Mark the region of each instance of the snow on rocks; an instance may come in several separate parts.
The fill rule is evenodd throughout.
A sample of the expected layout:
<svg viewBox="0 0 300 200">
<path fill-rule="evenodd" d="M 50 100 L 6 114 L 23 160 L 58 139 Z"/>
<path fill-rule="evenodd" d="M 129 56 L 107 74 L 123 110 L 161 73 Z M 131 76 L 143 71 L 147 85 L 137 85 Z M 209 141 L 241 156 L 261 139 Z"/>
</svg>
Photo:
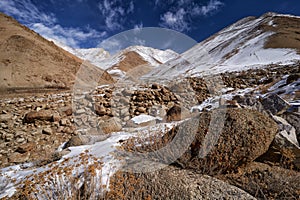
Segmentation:
<svg viewBox="0 0 300 200">
<path fill-rule="evenodd" d="M 157 118 L 149 115 L 143 114 L 136 116 L 129 120 L 126 124 L 127 127 L 137 127 L 148 126 L 155 125 L 156 123 Z"/>
</svg>

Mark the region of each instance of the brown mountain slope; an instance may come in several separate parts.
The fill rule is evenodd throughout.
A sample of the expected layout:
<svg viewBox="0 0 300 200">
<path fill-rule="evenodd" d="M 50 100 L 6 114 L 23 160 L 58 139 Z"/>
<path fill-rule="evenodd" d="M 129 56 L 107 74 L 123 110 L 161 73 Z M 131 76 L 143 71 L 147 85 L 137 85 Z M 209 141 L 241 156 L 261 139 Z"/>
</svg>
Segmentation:
<svg viewBox="0 0 300 200">
<path fill-rule="evenodd" d="M 52 42 L 45 39 L 38 34 L 24 26 L 20 25 L 17 21 L 10 17 L 0 13 L 0 91 L 8 91 L 12 90 L 15 91 L 27 89 L 28 90 L 34 91 L 47 88 L 60 89 L 68 89 L 73 85 L 76 74 L 82 63 L 82 60 L 58 47 Z M 109 76 L 108 78 L 108 83 L 112 80 Z"/>
<path fill-rule="evenodd" d="M 119 69 L 125 72 L 129 71 L 136 67 L 141 65 L 148 64 L 138 53 L 131 51 L 132 52 L 128 52 L 124 53 L 124 59 L 117 64 L 111 67 L 110 69 Z"/>
<path fill-rule="evenodd" d="M 300 18 L 298 17 L 280 16 L 276 16 L 276 14 L 269 13 L 271 14 L 272 20 L 262 28 L 266 30 L 266 31 L 270 31 L 275 32 L 269 39 L 265 44 L 265 48 L 289 48 L 296 49 L 300 54 Z M 272 26 L 269 25 L 272 24 Z"/>
<path fill-rule="evenodd" d="M 136 52 L 132 51 L 127 51 L 129 52 L 124 52 L 122 56 L 123 57 L 121 61 L 107 69 L 107 70 L 116 80 L 120 78 L 118 73 L 116 74 L 112 71 L 116 70 L 118 71 L 119 70 L 126 73 L 127 77 L 132 77 L 130 78 L 136 79 L 149 72 L 153 69 L 153 66 L 148 62 L 141 56 Z"/>
</svg>

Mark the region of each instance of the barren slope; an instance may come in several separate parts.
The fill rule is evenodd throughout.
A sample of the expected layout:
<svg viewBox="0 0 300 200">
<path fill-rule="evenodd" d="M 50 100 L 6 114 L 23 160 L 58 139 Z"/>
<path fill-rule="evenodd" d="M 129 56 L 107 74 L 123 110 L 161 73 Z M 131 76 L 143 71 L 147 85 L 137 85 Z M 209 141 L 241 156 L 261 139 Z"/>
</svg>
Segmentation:
<svg viewBox="0 0 300 200">
<path fill-rule="evenodd" d="M 45 39 L 38 34 L 24 26 L 20 25 L 17 21 L 12 18 L 0 13 L 0 72 L 0 91 L 17 91 L 24 90 L 35 91 L 47 88 L 58 89 L 67 89 L 71 87 L 74 82 L 75 75 L 82 63 L 82 60 L 62 49 L 58 47 L 52 42 Z"/>
</svg>

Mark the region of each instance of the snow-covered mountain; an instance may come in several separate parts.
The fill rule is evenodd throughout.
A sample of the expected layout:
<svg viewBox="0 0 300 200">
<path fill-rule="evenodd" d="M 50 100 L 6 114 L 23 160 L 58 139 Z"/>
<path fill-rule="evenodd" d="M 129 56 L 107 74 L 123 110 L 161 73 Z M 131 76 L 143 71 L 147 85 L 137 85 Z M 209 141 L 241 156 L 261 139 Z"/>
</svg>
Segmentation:
<svg viewBox="0 0 300 200">
<path fill-rule="evenodd" d="M 179 57 L 168 62 L 162 66 L 153 70 L 152 72 L 146 75 L 146 77 L 160 77 L 171 78 L 178 75 L 193 76 L 218 73 L 226 71 L 235 71 L 244 70 L 248 68 L 261 67 L 271 64 L 288 64 L 300 59 L 300 55 L 296 53 L 300 51 L 300 18 L 289 15 L 281 15 L 273 13 L 268 13 L 258 18 L 248 17 L 243 19 L 224 29 L 185 52 Z"/>
<path fill-rule="evenodd" d="M 165 50 L 153 49 L 155 48 L 140 46 L 131 46 L 125 49 L 124 49 L 112 56 L 106 51 L 102 48 L 77 49 L 72 48 L 55 41 L 55 43 L 67 51 L 78 57 L 91 63 L 105 70 L 116 78 L 119 78 L 125 76 L 126 72 L 138 66 L 145 65 L 152 68 L 157 67 L 162 64 L 166 63 L 166 62 L 179 56 L 179 54 L 169 49 Z"/>
<path fill-rule="evenodd" d="M 150 47 L 138 46 L 131 46 L 119 52 L 113 56 L 104 60 L 102 60 L 101 64 L 101 68 L 106 69 L 108 73 L 110 73 L 113 77 L 118 78 L 125 76 L 126 72 L 130 71 L 137 67 L 140 67 L 140 72 L 144 70 L 141 68 L 149 68 L 145 71 L 153 70 L 152 69 L 157 67 L 180 55 L 171 50 L 163 50 L 155 49 Z M 144 73 L 140 74 L 141 75 Z"/>
<path fill-rule="evenodd" d="M 85 60 L 87 60 L 91 62 L 92 64 L 99 65 L 103 59 L 106 59 L 110 57 L 110 55 L 108 51 L 106 51 L 102 48 L 90 48 L 88 49 L 75 49 L 75 55 Z"/>
<path fill-rule="evenodd" d="M 97 66 L 101 66 L 101 61 L 110 57 L 110 55 L 108 51 L 106 51 L 102 48 L 96 48 L 80 49 L 76 49 L 63 44 L 61 42 L 54 40 L 51 39 L 54 43 L 65 50 L 78 57 L 84 60 L 88 61 L 93 64 Z"/>
<path fill-rule="evenodd" d="M 143 46 L 131 46 L 121 51 L 114 55 L 110 56 L 108 52 L 101 48 L 81 49 L 63 48 L 68 51 L 81 58 L 89 61 L 93 64 L 105 70 L 117 79 L 124 77 L 127 72 L 134 69 L 139 65 L 142 72 L 138 77 L 146 73 L 145 78 L 160 78 L 165 79 L 172 78 L 179 75 L 188 76 L 198 76 L 208 74 L 214 74 L 229 71 L 236 71 L 245 70 L 250 68 L 263 67 L 272 64 L 277 64 L 281 65 L 294 63 L 295 61 L 300 60 L 300 26 L 300 17 L 271 13 L 267 13 L 258 18 L 254 17 L 249 17 L 242 19 L 230 26 L 229 26 L 180 55 L 171 50 L 165 50 L 165 51 Z M 147 68 L 145 71 L 143 65 Z"/>
</svg>

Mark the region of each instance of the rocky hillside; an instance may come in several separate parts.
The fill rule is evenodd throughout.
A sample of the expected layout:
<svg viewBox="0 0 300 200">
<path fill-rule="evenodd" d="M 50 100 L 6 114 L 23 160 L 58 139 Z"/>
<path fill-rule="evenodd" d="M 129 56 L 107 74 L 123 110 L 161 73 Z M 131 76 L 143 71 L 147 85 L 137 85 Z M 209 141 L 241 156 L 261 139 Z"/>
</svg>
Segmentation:
<svg viewBox="0 0 300 200">
<path fill-rule="evenodd" d="M 29 91 L 34 92 L 39 90 L 60 89 L 69 89 L 74 83 L 77 72 L 82 64 L 82 60 L 57 46 L 52 42 L 45 39 L 33 31 L 24 26 L 20 25 L 17 21 L 10 17 L 0 13 L 0 35 L 1 33 L 0 42 L 0 68 L 1 72 L 0 77 L 0 91 Z"/>
</svg>

